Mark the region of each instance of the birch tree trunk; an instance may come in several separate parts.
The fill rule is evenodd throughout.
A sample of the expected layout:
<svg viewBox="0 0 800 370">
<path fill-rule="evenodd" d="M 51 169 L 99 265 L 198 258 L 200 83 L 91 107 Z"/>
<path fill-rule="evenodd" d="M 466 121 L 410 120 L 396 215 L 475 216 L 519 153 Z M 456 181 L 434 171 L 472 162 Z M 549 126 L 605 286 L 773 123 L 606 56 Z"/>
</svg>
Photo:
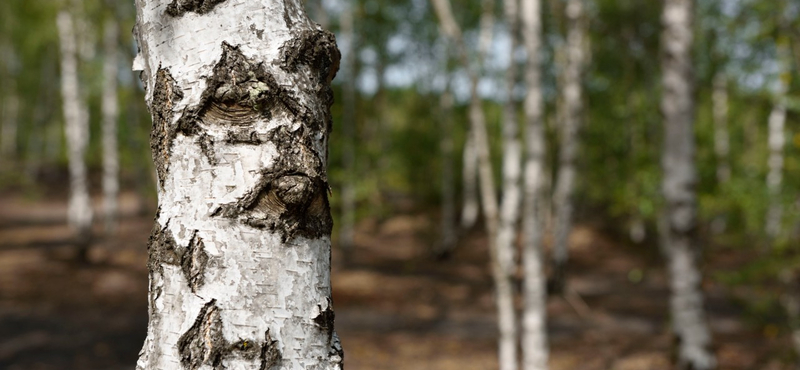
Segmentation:
<svg viewBox="0 0 800 370">
<path fill-rule="evenodd" d="M 584 66 L 584 57 L 583 0 L 569 0 L 566 7 L 566 13 L 568 25 L 566 52 L 566 61 L 563 74 L 563 113 L 560 118 L 561 141 L 559 157 L 559 166 L 554 195 L 555 220 L 553 254 L 555 285 L 561 287 L 564 283 L 564 270 L 568 257 L 568 239 L 572 227 L 573 209 L 573 197 L 576 174 L 576 164 L 579 142 L 579 132 L 581 125 L 581 117 L 583 108 L 582 99 L 582 77 Z"/>
<path fill-rule="evenodd" d="M 790 56 L 787 45 L 788 41 L 783 40 L 778 45 L 778 59 L 781 66 L 778 89 L 775 96 L 775 102 L 768 119 L 768 144 L 769 150 L 767 186 L 770 199 L 770 203 L 766 217 L 765 231 L 768 238 L 772 241 L 780 234 L 783 209 L 780 198 L 782 184 L 784 160 L 784 149 L 786 140 L 785 133 L 785 126 L 787 110 L 785 100 L 790 78 L 790 63 L 786 61 Z"/>
<path fill-rule="evenodd" d="M 106 21 L 104 32 L 103 94 L 102 99 L 102 128 L 103 164 L 103 202 L 106 233 L 110 234 L 116 232 L 118 213 L 119 179 L 119 152 L 117 136 L 118 103 L 117 86 L 117 76 L 118 72 L 117 53 L 118 25 L 113 16 Z"/>
<path fill-rule="evenodd" d="M 490 159 L 489 145 L 484 114 L 481 101 L 477 91 L 479 68 L 475 68 L 470 64 L 465 43 L 460 29 L 453 16 L 449 0 L 431 0 L 439 19 L 441 30 L 457 47 L 462 64 L 468 72 L 470 80 L 470 92 L 471 96 L 469 108 L 470 130 L 476 153 L 478 166 L 478 176 L 480 183 L 480 195 L 481 203 L 484 213 L 488 239 L 492 274 L 495 287 L 499 332 L 499 370 L 516 370 L 517 364 L 516 317 L 513 302 L 513 285 L 510 279 L 511 274 L 509 270 L 504 269 L 502 256 L 512 252 L 499 250 L 498 239 L 498 228 L 499 218 L 492 165 Z M 489 11 L 491 2 L 484 1 L 484 11 Z"/>
<path fill-rule="evenodd" d="M 452 133 L 453 129 L 453 123 L 451 118 L 453 102 L 453 96 L 448 85 L 446 86 L 439 100 L 441 134 L 440 151 L 442 158 L 442 174 L 441 183 L 442 206 L 440 242 L 435 252 L 437 258 L 446 258 L 454 248 L 457 240 L 457 235 L 455 221 L 456 208 L 454 176 L 453 143 Z"/>
<path fill-rule="evenodd" d="M 695 187 L 698 180 L 694 163 L 695 147 L 693 129 L 695 109 L 693 98 L 693 73 L 691 53 L 692 49 L 693 0 L 667 0 L 662 15 L 662 80 L 663 86 L 661 107 L 664 118 L 665 140 L 663 148 L 662 164 L 664 173 L 662 187 L 666 208 L 665 240 L 668 244 L 667 248 L 671 290 L 671 309 L 673 330 L 678 342 L 677 365 L 679 369 L 710 369 L 716 367 L 716 361 L 709 349 L 711 337 L 703 310 L 703 296 L 700 286 L 702 278 L 695 259 L 698 254 L 695 236 L 696 228 L 696 200 Z"/>
<path fill-rule="evenodd" d="M 521 3 L 522 34 L 527 55 L 527 64 L 525 68 L 525 80 L 528 90 L 524 103 L 526 134 L 525 142 L 526 154 L 524 169 L 524 193 L 522 226 L 523 233 L 522 257 L 524 276 L 523 284 L 522 345 L 524 370 L 534 370 L 547 369 L 548 357 L 546 323 L 546 282 L 543 269 L 542 244 L 542 237 L 544 221 L 543 202 L 543 190 L 546 184 L 545 173 L 545 153 L 543 107 L 541 84 L 541 73 L 540 50 L 542 41 L 541 4 L 539 0 L 528 0 Z"/>
<path fill-rule="evenodd" d="M 79 258 L 84 258 L 91 234 L 92 212 L 88 190 L 87 170 L 84 157 L 89 139 L 88 113 L 82 98 L 79 85 L 77 55 L 77 44 L 74 26 L 73 17 L 68 11 L 62 10 L 57 17 L 57 24 L 59 36 L 61 53 L 61 87 L 70 177 L 70 194 L 68 206 L 68 221 L 75 234 L 79 249 Z"/>
<path fill-rule="evenodd" d="M 463 232 L 467 231 L 474 226 L 480 214 L 480 205 L 477 181 L 479 177 L 478 172 L 478 151 L 475 134 L 470 127 L 464 146 L 462 157 L 462 185 L 463 197 L 460 227 Z M 482 0 L 482 12 L 480 20 L 480 29 L 478 37 L 477 64 L 477 69 L 476 73 L 480 74 L 483 67 L 483 61 L 488 50 L 491 44 L 494 24 L 493 5 L 493 0 Z"/>
<path fill-rule="evenodd" d="M 342 185 L 341 216 L 341 225 L 339 229 L 339 245 L 343 253 L 345 264 L 350 262 L 354 239 L 355 209 L 355 190 L 354 186 L 355 178 L 355 112 L 355 84 L 356 38 L 354 30 L 352 9 L 346 9 L 342 14 L 340 20 L 342 34 L 349 40 L 349 48 L 343 72 L 345 79 L 343 83 L 343 110 L 342 118 L 343 148 L 342 163 L 344 171 L 344 176 Z"/>
<path fill-rule="evenodd" d="M 326 173 L 327 141 L 331 126 L 330 107 L 333 101 L 330 83 L 338 68 L 339 54 L 333 35 L 307 19 L 300 0 L 249 1 L 245 0 L 188 1 L 136 0 L 137 22 L 134 32 L 140 49 L 133 68 L 141 71 L 148 105 L 153 119 L 151 147 L 158 178 L 159 209 L 148 247 L 150 276 L 148 333 L 136 369 L 341 369 L 343 353 L 334 329 L 330 279 L 330 233 L 332 224 L 327 196 L 329 190 Z"/>
</svg>

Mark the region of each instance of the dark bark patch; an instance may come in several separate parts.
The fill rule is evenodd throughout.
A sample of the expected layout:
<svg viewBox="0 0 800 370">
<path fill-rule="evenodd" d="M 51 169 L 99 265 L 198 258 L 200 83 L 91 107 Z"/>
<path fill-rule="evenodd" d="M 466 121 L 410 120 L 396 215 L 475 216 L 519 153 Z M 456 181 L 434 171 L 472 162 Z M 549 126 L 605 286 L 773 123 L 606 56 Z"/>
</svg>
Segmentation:
<svg viewBox="0 0 800 370">
<path fill-rule="evenodd" d="M 151 272 L 162 272 L 164 264 L 174 265 L 176 266 L 180 265 L 181 257 L 177 250 L 177 246 L 174 237 L 167 227 L 168 223 L 163 227 L 156 221 L 148 241 L 148 267 Z"/>
<path fill-rule="evenodd" d="M 282 356 L 278 347 L 277 341 L 272 338 L 268 329 L 265 333 L 265 340 L 261 348 L 260 358 L 261 362 L 259 370 L 268 370 L 280 363 Z"/>
<path fill-rule="evenodd" d="M 197 231 L 195 231 L 187 249 L 184 252 L 181 258 L 181 265 L 183 273 L 193 293 L 197 291 L 204 283 L 204 272 L 209 260 L 209 256 L 205 251 L 204 245 L 202 239 L 197 236 Z"/>
<path fill-rule="evenodd" d="M 317 325 L 326 330 L 332 330 L 334 326 L 335 312 L 331 309 L 330 304 L 323 309 L 322 306 L 318 306 L 320 310 L 320 312 L 313 320 Z"/>
<path fill-rule="evenodd" d="M 216 305 L 216 300 L 212 300 L 203 306 L 194 323 L 180 338 L 178 342 L 178 346 L 181 363 L 186 370 L 195 370 L 206 364 L 216 368 L 220 366 L 223 356 L 231 351 L 230 347 L 226 342 L 222 334 L 222 322 L 219 309 Z"/>
<path fill-rule="evenodd" d="M 329 84 L 335 76 L 338 70 L 341 56 L 336 44 L 335 37 L 331 32 L 324 30 L 314 29 L 302 30 L 296 37 L 285 42 L 281 47 L 281 66 L 285 71 L 295 72 L 300 65 L 307 65 L 315 72 L 318 83 L 325 85 Z"/>
<path fill-rule="evenodd" d="M 182 99 L 183 95 L 174 79 L 167 69 L 160 68 L 157 72 L 151 105 L 152 125 L 150 144 L 152 155 L 159 180 L 159 184 L 163 186 L 171 154 L 171 145 L 178 131 L 171 124 L 174 116 L 173 109 L 174 103 Z"/>
<path fill-rule="evenodd" d="M 226 0 L 174 0 L 167 6 L 166 13 L 173 17 L 178 17 L 183 15 L 188 12 L 194 12 L 200 14 L 205 14 L 209 12 L 217 5 L 225 1 Z"/>
</svg>

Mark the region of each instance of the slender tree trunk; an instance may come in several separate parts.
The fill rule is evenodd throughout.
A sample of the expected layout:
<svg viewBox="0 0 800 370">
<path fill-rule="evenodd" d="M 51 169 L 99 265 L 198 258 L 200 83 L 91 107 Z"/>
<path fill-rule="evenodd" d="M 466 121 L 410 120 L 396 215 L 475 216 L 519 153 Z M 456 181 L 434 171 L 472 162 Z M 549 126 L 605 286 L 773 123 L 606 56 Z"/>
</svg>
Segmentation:
<svg viewBox="0 0 800 370">
<path fill-rule="evenodd" d="M 499 369 L 504 370 L 513 370 L 517 368 L 516 318 L 513 302 L 513 286 L 509 278 L 511 271 L 504 270 L 501 257 L 507 252 L 500 251 L 498 247 L 498 229 L 499 217 L 492 166 L 490 159 L 489 143 L 482 103 L 477 91 L 479 68 L 474 68 L 470 65 L 466 47 L 460 28 L 453 17 L 450 2 L 446 0 L 432 0 L 433 5 L 439 19 L 441 29 L 448 38 L 457 46 L 462 64 L 469 73 L 471 98 L 469 108 L 470 129 L 476 152 L 478 167 L 478 176 L 480 183 L 480 195 L 481 203 L 484 213 L 490 252 L 492 273 L 495 289 L 498 317 L 499 335 Z M 490 11 L 490 2 L 484 2 L 484 12 Z"/>
<path fill-rule="evenodd" d="M 475 140 L 475 134 L 470 127 L 463 147 L 462 162 L 462 185 L 463 197 L 460 227 L 462 232 L 466 232 L 474 226 L 480 214 L 480 205 L 477 182 L 479 177 L 478 172 L 478 149 Z M 488 50 L 491 44 L 494 24 L 493 6 L 494 0 L 482 0 L 482 12 L 480 20 L 480 29 L 478 37 L 478 48 L 477 53 L 478 65 L 476 73 L 480 73 L 483 67 L 483 61 Z"/>
<path fill-rule="evenodd" d="M 771 242 L 780 234 L 783 209 L 780 197 L 782 184 L 784 160 L 784 149 L 786 140 L 785 129 L 786 116 L 787 112 L 785 96 L 788 89 L 789 73 L 789 65 L 786 61 L 790 56 L 785 40 L 778 45 L 778 58 L 782 67 L 778 89 L 773 107 L 768 119 L 768 144 L 769 150 L 767 186 L 770 198 L 770 202 L 766 218 L 765 232 Z"/>
<path fill-rule="evenodd" d="M 117 136 L 118 103 L 117 90 L 117 53 L 118 25 L 112 16 L 105 23 L 104 36 L 104 50 L 102 114 L 103 174 L 103 200 L 105 224 L 105 231 L 110 234 L 116 232 L 118 213 L 119 179 L 119 152 Z"/>
<path fill-rule="evenodd" d="M 92 212 L 88 190 L 87 170 L 84 157 L 89 139 L 88 113 L 82 98 L 78 79 L 77 44 L 74 27 L 73 16 L 67 11 L 62 11 L 58 14 L 57 21 L 61 51 L 61 71 L 62 103 L 64 111 L 64 115 L 70 178 L 70 193 L 68 211 L 68 220 L 75 234 L 79 249 L 79 258 L 84 258 L 91 234 Z"/>
<path fill-rule="evenodd" d="M 569 0 L 566 9 L 566 13 L 568 24 L 566 54 L 566 64 L 564 69 L 562 97 L 563 107 L 562 121 L 559 126 L 561 130 L 561 143 L 559 157 L 559 167 L 554 194 L 555 221 L 553 254 L 554 270 L 554 280 L 559 287 L 564 284 L 564 270 L 568 257 L 568 238 L 571 231 L 574 205 L 573 197 L 576 174 L 576 164 L 579 142 L 579 133 L 583 108 L 582 99 L 582 79 L 584 60 L 583 0 Z"/>
<path fill-rule="evenodd" d="M 453 96 L 448 85 L 447 85 L 440 98 L 439 104 L 441 133 L 440 150 L 442 158 L 442 173 L 441 184 L 442 206 L 440 242 L 435 253 L 440 258 L 446 257 L 453 250 L 457 240 L 457 234 L 455 222 L 455 215 L 456 211 L 455 202 L 455 194 L 453 149 L 454 145 L 452 136 L 453 124 L 451 117 L 453 102 Z"/>
<path fill-rule="evenodd" d="M 546 318 L 546 282 L 543 265 L 543 251 L 542 238 L 544 222 L 543 215 L 543 190 L 546 184 L 545 173 L 545 152 L 543 106 L 541 86 L 541 68 L 540 55 L 542 27 L 541 22 L 541 4 L 539 0 L 522 1 L 521 14 L 523 39 L 528 58 L 525 70 L 525 80 L 528 91 L 524 104 L 526 128 L 526 155 L 524 167 L 524 193 L 522 226 L 523 232 L 522 258 L 524 275 L 523 286 L 522 342 L 524 370 L 534 370 L 547 369 L 548 358 Z"/>
<path fill-rule="evenodd" d="M 714 355 L 709 350 L 711 336 L 703 310 L 703 296 L 700 286 L 702 276 L 697 266 L 696 215 L 696 198 L 695 189 L 697 177 L 694 161 L 695 151 L 693 128 L 695 109 L 693 98 L 693 73 L 691 53 L 692 48 L 693 0 L 667 0 L 662 15 L 663 28 L 662 39 L 662 80 L 663 86 L 661 107 L 664 118 L 665 136 L 662 163 L 664 173 L 662 186 L 666 207 L 666 220 L 664 241 L 668 243 L 667 249 L 671 288 L 671 308 L 673 329 L 678 341 L 677 366 L 681 369 L 710 369 L 716 366 Z"/>
<path fill-rule="evenodd" d="M 300 0 L 184 2 L 136 0 L 137 24 L 134 31 L 140 50 L 133 67 L 141 71 L 153 123 L 151 147 L 158 178 L 159 209 L 149 244 L 150 287 L 148 332 L 136 369 L 341 369 L 343 353 L 333 326 L 330 278 L 330 241 L 331 221 L 326 170 L 328 133 L 331 127 L 330 107 L 333 101 L 330 83 L 338 68 L 339 54 L 333 35 L 307 19 Z"/>
<path fill-rule="evenodd" d="M 478 218 L 480 211 L 478 196 L 477 179 L 477 155 L 475 145 L 474 134 L 469 128 L 466 138 L 462 154 L 462 203 L 460 219 L 460 229 L 464 232 L 472 228 L 475 224 Z"/>
<path fill-rule="evenodd" d="M 725 184 L 730 180 L 731 174 L 731 170 L 729 160 L 729 146 L 730 148 L 728 125 L 728 90 L 727 77 L 724 72 L 719 72 L 714 76 L 712 99 L 712 110 L 714 125 L 714 149 L 717 161 L 716 174 L 718 184 Z"/>
<path fill-rule="evenodd" d="M 342 185 L 341 212 L 341 225 L 339 231 L 339 243 L 346 264 L 350 262 L 354 240 L 355 210 L 356 206 L 355 193 L 356 166 L 355 139 L 355 76 L 354 69 L 356 61 L 356 35 L 354 31 L 352 8 L 343 12 L 340 19 L 342 33 L 349 41 L 349 48 L 343 71 L 344 78 L 343 85 L 343 113 L 342 117 L 343 147 L 342 163 L 344 171 L 344 177 Z"/>
</svg>

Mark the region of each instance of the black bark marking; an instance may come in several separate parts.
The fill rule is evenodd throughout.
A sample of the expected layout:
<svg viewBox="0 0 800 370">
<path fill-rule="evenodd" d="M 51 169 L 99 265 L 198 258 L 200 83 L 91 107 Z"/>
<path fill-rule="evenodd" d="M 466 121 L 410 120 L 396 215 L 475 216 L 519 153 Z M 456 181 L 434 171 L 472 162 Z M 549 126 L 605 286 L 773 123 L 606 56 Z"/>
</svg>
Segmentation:
<svg viewBox="0 0 800 370">
<path fill-rule="evenodd" d="M 194 12 L 200 14 L 205 14 L 211 11 L 217 5 L 225 1 L 226 0 L 174 0 L 167 6 L 166 13 L 173 17 L 179 17 L 188 12 Z"/>
<path fill-rule="evenodd" d="M 318 305 L 320 312 L 313 320 L 317 325 L 326 330 L 330 331 L 334 328 L 335 313 L 331 308 L 329 303 L 328 306 L 323 309 L 322 306 Z"/>
<path fill-rule="evenodd" d="M 202 153 L 206 158 L 210 164 L 214 165 L 219 164 L 214 153 L 214 143 L 211 137 L 205 133 L 202 133 L 198 139 L 198 143 Z"/>
<path fill-rule="evenodd" d="M 181 258 L 181 265 L 183 273 L 188 282 L 190 288 L 193 293 L 196 293 L 197 289 L 203 285 L 204 281 L 204 272 L 209 260 L 209 256 L 205 251 L 204 245 L 202 239 L 197 236 L 197 231 L 196 229 L 189 244 L 189 245 L 182 255 Z"/>
<path fill-rule="evenodd" d="M 280 351 L 277 345 L 277 340 L 273 340 L 270 334 L 269 329 L 265 333 L 265 340 L 261 348 L 260 358 L 261 360 L 260 370 L 268 370 L 275 366 L 279 364 L 282 358 Z"/>
<path fill-rule="evenodd" d="M 311 139 L 303 127 L 292 133 L 284 127 L 274 129 L 269 134 L 267 139 L 275 144 L 279 153 L 277 161 L 272 169 L 264 171 L 258 183 L 237 202 L 221 206 L 213 215 L 237 219 L 253 227 L 263 228 L 280 233 L 284 241 L 298 235 L 316 239 L 331 232 L 332 226 L 329 203 L 327 197 L 328 186 L 324 172 L 324 165 L 318 155 L 311 149 L 312 145 Z"/>
<path fill-rule="evenodd" d="M 295 37 L 285 42 L 280 48 L 281 52 L 280 62 L 281 68 L 288 72 L 297 72 L 301 66 L 308 66 L 317 85 L 316 92 L 317 96 L 324 108 L 322 119 L 316 118 L 307 122 L 311 128 L 316 129 L 324 126 L 329 134 L 332 129 L 332 119 L 330 108 L 334 101 L 331 83 L 339 68 L 341 55 L 336 45 L 335 37 L 330 31 L 316 29 L 302 31 Z"/>
<path fill-rule="evenodd" d="M 293 23 L 291 19 L 289 9 L 291 5 L 288 1 L 284 0 L 283 3 L 284 6 L 283 19 L 288 29 L 294 28 L 293 27 Z"/>
<path fill-rule="evenodd" d="M 178 342 L 178 346 L 181 363 L 186 370 L 195 370 L 206 364 L 216 368 L 220 366 L 223 356 L 230 353 L 231 349 L 225 340 L 222 334 L 222 321 L 220 315 L 219 309 L 216 305 L 216 300 L 212 300 L 203 306 L 194 323 L 187 332 L 182 335 Z"/>
<path fill-rule="evenodd" d="M 176 128 L 172 127 L 171 123 L 174 117 L 173 108 L 175 102 L 181 100 L 183 96 L 175 81 L 167 69 L 159 68 L 156 78 L 151 105 L 152 125 L 150 144 L 152 155 L 159 180 L 159 184 L 163 186 L 171 154 L 171 149 L 173 141 L 177 134 Z"/>
<path fill-rule="evenodd" d="M 148 269 L 152 272 L 163 272 L 163 264 L 179 266 L 181 259 L 180 255 L 177 250 L 177 246 L 174 237 L 167 227 L 169 222 L 163 227 L 156 221 L 148 241 Z"/>
</svg>

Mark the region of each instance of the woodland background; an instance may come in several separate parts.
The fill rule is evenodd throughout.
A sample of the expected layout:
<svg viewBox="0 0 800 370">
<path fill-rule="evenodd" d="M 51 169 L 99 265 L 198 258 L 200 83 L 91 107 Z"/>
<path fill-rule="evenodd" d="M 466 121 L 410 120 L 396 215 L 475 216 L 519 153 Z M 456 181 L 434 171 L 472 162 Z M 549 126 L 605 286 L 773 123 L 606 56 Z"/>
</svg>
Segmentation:
<svg viewBox="0 0 800 370">
<path fill-rule="evenodd" d="M 146 245 L 156 204 L 154 175 L 149 144 L 150 118 L 138 77 L 129 67 L 137 49 L 130 34 L 135 15 L 132 1 L 7 0 L 0 2 L 0 344 L 0 369 L 131 369 L 146 330 Z M 341 335 L 348 369 L 496 369 L 496 328 L 486 237 L 481 224 L 461 224 L 457 217 L 465 198 L 462 156 L 468 129 L 469 80 L 439 29 L 439 21 L 427 0 L 317 0 L 306 5 L 311 17 L 336 33 L 345 66 L 336 79 L 329 167 L 335 224 L 333 284 L 337 331 Z M 798 70 L 800 59 L 800 4 L 793 0 L 696 0 L 694 50 L 699 229 L 707 312 L 720 369 L 791 369 L 799 362 L 791 340 L 800 325 L 800 252 L 800 104 Z M 568 289 L 548 296 L 548 328 L 552 369 L 668 369 L 672 358 L 668 308 L 669 290 L 657 230 L 663 203 L 660 190 L 663 131 L 660 109 L 660 39 L 662 1 L 587 0 L 584 18 L 587 59 L 582 81 L 584 105 L 577 166 L 576 211 L 566 275 Z M 74 16 L 78 43 L 80 94 L 88 113 L 88 149 L 85 157 L 95 212 L 92 236 L 85 259 L 66 218 L 69 182 L 60 79 L 59 35 L 55 17 L 67 6 Z M 496 179 L 500 181 L 505 70 L 527 58 L 521 47 L 513 60 L 501 1 L 467 1 L 452 4 L 472 58 L 480 43 L 481 23 L 492 31 L 478 88 L 486 116 Z M 550 180 L 558 171 L 560 92 L 566 30 L 565 0 L 543 2 L 543 86 Z M 118 215 L 106 223 L 103 202 L 102 98 L 105 94 L 103 64 L 112 51 L 117 54 L 115 67 L 120 185 Z M 720 151 L 717 106 L 726 103 L 727 151 Z M 771 155 L 781 154 L 779 186 L 768 186 Z M 777 106 L 786 113 L 780 138 L 769 132 Z M 770 207 L 780 207 L 777 225 L 767 226 Z M 518 106 L 525 92 L 520 85 L 513 96 Z M 349 191 L 352 211 L 341 200 Z M 453 245 L 444 235 L 458 235 Z M 349 114 L 343 101 L 353 104 Z"/>
</svg>

